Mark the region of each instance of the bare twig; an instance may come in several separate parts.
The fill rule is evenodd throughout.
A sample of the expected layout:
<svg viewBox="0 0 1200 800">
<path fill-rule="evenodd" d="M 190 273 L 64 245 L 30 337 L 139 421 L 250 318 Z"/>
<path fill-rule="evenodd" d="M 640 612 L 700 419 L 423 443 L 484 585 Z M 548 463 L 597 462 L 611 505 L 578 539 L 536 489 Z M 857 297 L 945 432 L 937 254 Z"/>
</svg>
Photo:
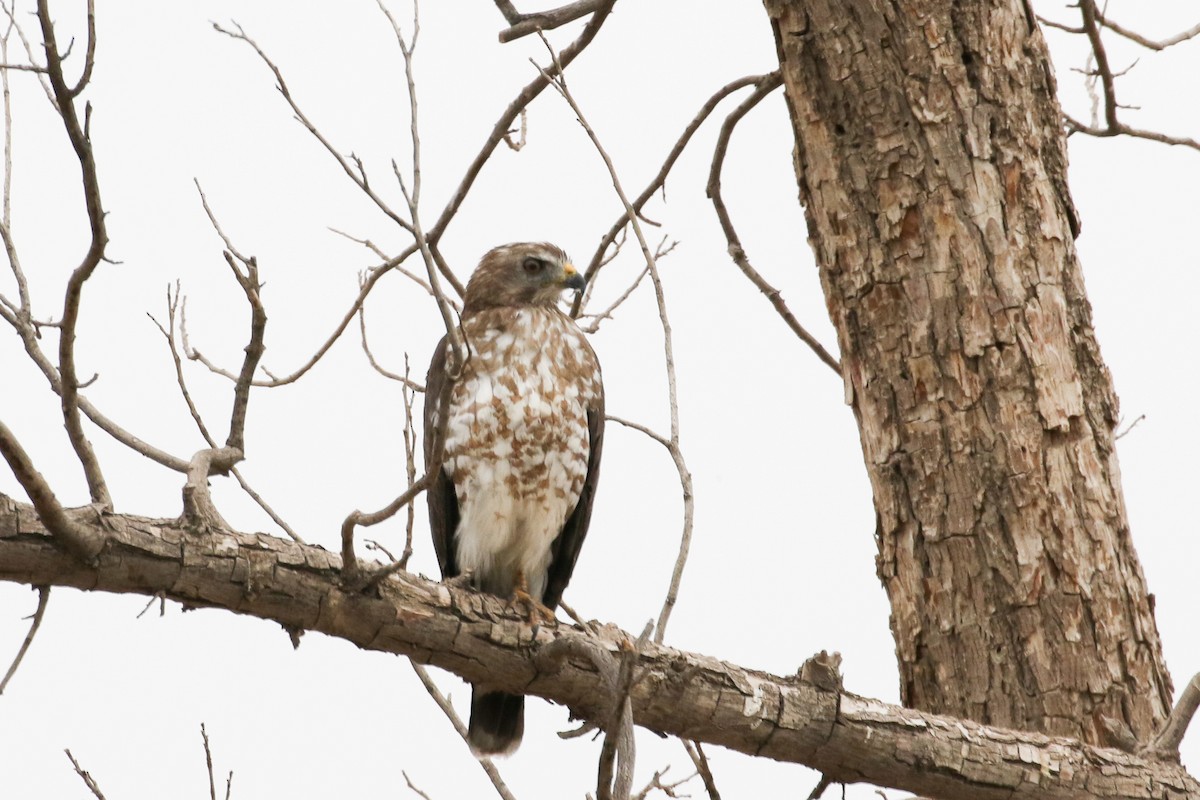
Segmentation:
<svg viewBox="0 0 1200 800">
<path fill-rule="evenodd" d="M 18 64 L 12 64 L 6 63 L 6 58 L 4 63 L 0 63 L 0 71 L 21 71 L 44 74 L 48 73 L 47 68 L 34 65 Z"/>
<path fill-rule="evenodd" d="M 1081 32 L 1088 37 L 1096 67 L 1094 74 L 1101 82 L 1104 100 L 1103 107 L 1104 124 L 1085 124 L 1067 115 L 1063 115 L 1070 133 L 1081 133 L 1098 137 L 1109 137 L 1121 135 L 1145 139 L 1171 145 L 1185 146 L 1200 151 L 1200 142 L 1186 137 L 1178 137 L 1131 127 L 1120 121 L 1118 117 L 1119 104 L 1116 97 L 1115 86 L 1116 75 L 1112 70 L 1100 31 L 1103 24 L 1101 12 L 1097 8 L 1094 0 L 1078 0 L 1082 21 Z M 1199 27 L 1189 35 L 1194 36 L 1200 32 Z"/>
<path fill-rule="evenodd" d="M 748 76 L 733 81 L 722 87 L 709 98 L 685 128 L 671 149 L 656 175 L 631 205 L 638 214 L 655 193 L 664 188 L 669 173 L 697 130 L 725 97 L 741 88 L 759 83 L 763 76 Z M 602 238 L 584 273 L 590 292 L 596 274 L 606 261 L 605 254 L 628 224 L 630 217 L 629 213 L 622 213 Z M 572 317 L 578 317 L 582 307 L 583 298 L 577 298 L 572 307 Z"/>
<path fill-rule="evenodd" d="M 33 68 L 27 71 L 35 74 L 51 106 L 57 111 L 57 102 L 47 77 L 48 71 L 45 67 L 37 66 L 33 47 L 22 26 L 16 18 L 14 11 L 15 6 L 5 2 L 0 2 L 0 7 L 8 18 L 10 22 L 10 30 L 17 34 L 28 59 Z M 7 54 L 4 54 L 4 62 L 8 60 Z"/>
<path fill-rule="evenodd" d="M 1064 114 L 1064 117 L 1069 133 L 1081 133 L 1099 138 L 1104 138 L 1122 135 L 1153 141 L 1168 145 L 1188 147 L 1200 151 L 1200 141 L 1185 137 L 1176 137 L 1152 131 L 1130 127 L 1119 121 L 1115 127 L 1101 127 L 1089 125 Z"/>
<path fill-rule="evenodd" d="M 423 666 L 410 660 L 410 664 L 427 691 L 438 706 L 443 712 L 463 741 L 467 742 L 468 730 L 449 701 L 439 689 Z M 475 757 L 493 785 L 502 800 L 516 800 L 506 785 L 492 760 L 487 757 Z"/>
<path fill-rule="evenodd" d="M 234 31 L 215 22 L 212 23 L 214 30 L 236 40 L 243 41 L 253 49 L 261 60 L 272 72 L 276 81 L 276 87 L 292 111 L 295 117 L 316 140 L 327 150 L 344 172 L 367 197 L 391 220 L 405 230 L 411 232 L 411 223 L 400 216 L 371 187 L 361 160 L 352 154 L 348 156 L 343 155 L 320 131 L 301 109 L 288 87 L 280 69 L 238 23 L 232 22 Z"/>
<path fill-rule="evenodd" d="M 662 780 L 670 769 L 669 766 L 655 772 L 651 779 L 641 791 L 633 795 L 631 800 L 645 800 L 652 791 L 660 791 L 669 798 L 678 798 L 681 796 L 675 791 L 698 774 L 694 772 L 679 780 L 669 783 L 663 783 Z"/>
<path fill-rule="evenodd" d="M 362 245 L 380 258 L 386 261 L 388 257 L 382 249 L 369 239 L 361 239 L 341 230 L 330 227 L 330 231 L 355 243 Z M 431 297 L 435 296 L 432 289 L 424 278 L 399 265 L 395 265 L 393 269 L 421 287 Z M 359 285 L 361 289 L 370 271 L 359 274 Z M 453 297 L 446 298 L 455 309 L 459 311 L 459 305 Z"/>
<path fill-rule="evenodd" d="M 721 194 L 721 174 L 731 135 L 737 124 L 746 113 L 783 83 L 779 72 L 763 77 L 752 94 L 728 115 L 721 128 L 715 148 L 707 186 L 707 193 L 712 202 L 728 244 L 728 253 L 740 270 L 767 298 L 772 306 L 789 327 L 820 359 L 836 373 L 840 375 L 840 364 L 799 322 L 784 301 L 779 290 L 770 284 L 751 265 L 739 238 Z"/>
<path fill-rule="evenodd" d="M 367 358 L 369 365 L 379 374 L 386 378 L 402 383 L 404 387 L 403 391 L 425 392 L 425 388 L 423 385 L 411 380 L 408 376 L 407 368 L 405 375 L 400 375 L 385 368 L 379 363 L 369 345 L 365 315 L 365 303 L 358 311 L 361 346 Z M 366 279 L 360 276 L 360 280 Z"/>
<path fill-rule="evenodd" d="M 1097 8 L 1096 19 L 1101 25 L 1126 38 L 1150 50 L 1161 51 L 1175 45 L 1194 38 L 1200 34 L 1200 23 L 1180 33 L 1163 40 L 1155 41 L 1127 28 L 1108 18 Z M 1081 28 L 1078 32 L 1083 32 Z"/>
<path fill-rule="evenodd" d="M 527 110 L 523 108 L 520 112 L 520 125 L 518 131 L 518 137 L 515 141 L 512 137 L 513 130 L 510 129 L 505 135 L 503 140 L 508 147 L 515 152 L 518 152 L 524 148 L 527 142 Z"/>
<path fill-rule="evenodd" d="M 210 792 L 210 800 L 216 800 L 216 788 L 213 767 L 213 762 L 210 747 L 210 742 L 206 730 L 205 724 L 202 722 L 200 727 L 201 731 L 205 756 Z"/>
<path fill-rule="evenodd" d="M 70 760 L 76 772 L 84 782 L 87 787 L 92 793 L 97 800 L 106 800 L 98 785 L 91 775 L 81 767 L 69 749 L 63 750 Z"/>
<path fill-rule="evenodd" d="M 409 789 L 425 800 L 432 800 L 430 796 L 416 786 L 408 775 L 406 771 L 401 770 L 402 775 L 404 778 Z"/>
<path fill-rule="evenodd" d="M 91 72 L 90 59 L 94 54 L 93 44 L 89 44 L 89 63 L 85 65 L 84 76 L 76 87 L 68 87 L 63 71 L 62 55 L 58 47 L 47 0 L 37 0 L 37 14 L 42 31 L 49 80 L 58 104 L 58 110 L 80 166 L 84 195 L 91 235 L 89 247 L 81 263 L 71 274 L 64 295 L 64 302 L 60 325 L 58 369 L 61 383 L 60 399 L 67 433 L 85 474 L 93 503 L 111 509 L 112 501 L 96 455 L 83 430 L 78 399 L 79 382 L 76 375 L 75 354 L 75 338 L 84 285 L 103 258 L 108 239 L 95 162 L 90 139 L 85 129 L 90 115 L 90 103 L 85 108 L 85 120 L 81 123 L 73 99 L 86 83 L 85 79 Z M 89 17 L 93 9 L 89 0 Z"/>
<path fill-rule="evenodd" d="M 1141 422 L 1146 419 L 1146 414 L 1140 415 L 1125 427 L 1114 434 L 1114 441 L 1119 440 L 1127 435 Z"/>
<path fill-rule="evenodd" d="M 702 780 L 710 800 L 720 800 L 720 794 L 716 787 L 714 778 L 706 755 L 700 742 L 683 739 L 682 742 L 686 751 Z"/>
<path fill-rule="evenodd" d="M 413 410 L 415 395 L 415 391 L 409 387 L 409 358 L 405 354 L 405 386 L 401 388 L 401 392 L 405 413 L 405 423 L 403 431 L 403 437 L 405 449 L 406 476 L 410 485 L 416 481 L 416 439 Z M 407 507 L 406 534 L 405 547 L 398 562 L 401 569 L 406 569 L 408 561 L 413 553 L 413 538 L 415 519 L 415 509 L 411 502 Z"/>
<path fill-rule="evenodd" d="M 29 630 L 13 661 L 0 683 L 0 696 L 2 694 L 24 658 L 42 622 L 50 594 L 50 586 L 37 586 L 37 590 L 39 594 L 38 603 L 32 618 L 32 622 Z"/>
</svg>

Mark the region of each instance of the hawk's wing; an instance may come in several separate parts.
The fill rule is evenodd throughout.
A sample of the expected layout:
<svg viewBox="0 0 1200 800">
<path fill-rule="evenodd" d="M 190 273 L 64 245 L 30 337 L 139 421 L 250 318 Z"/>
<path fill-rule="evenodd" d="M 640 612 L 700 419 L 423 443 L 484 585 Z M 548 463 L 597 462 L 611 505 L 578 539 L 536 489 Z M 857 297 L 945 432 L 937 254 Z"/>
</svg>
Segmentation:
<svg viewBox="0 0 1200 800">
<path fill-rule="evenodd" d="M 456 549 L 453 542 L 459 523 L 459 507 L 454 485 L 443 467 L 439 469 L 427 491 L 430 525 L 434 547 L 443 579 L 459 575 L 459 570 L 455 560 Z M 428 468 L 433 459 L 434 442 L 440 420 L 445 417 L 446 409 L 439 407 L 447 378 L 445 369 L 447 340 L 444 336 L 435 349 L 426 380 L 423 441 L 425 462 Z"/>
<path fill-rule="evenodd" d="M 583 488 L 576 506 L 566 521 L 562 531 L 552 545 L 552 557 L 542 602 L 550 609 L 556 608 L 569 581 L 588 529 L 594 497 L 599 477 L 599 470 L 605 420 L 603 390 L 594 406 L 588 409 L 589 447 L 588 467 Z"/>
</svg>

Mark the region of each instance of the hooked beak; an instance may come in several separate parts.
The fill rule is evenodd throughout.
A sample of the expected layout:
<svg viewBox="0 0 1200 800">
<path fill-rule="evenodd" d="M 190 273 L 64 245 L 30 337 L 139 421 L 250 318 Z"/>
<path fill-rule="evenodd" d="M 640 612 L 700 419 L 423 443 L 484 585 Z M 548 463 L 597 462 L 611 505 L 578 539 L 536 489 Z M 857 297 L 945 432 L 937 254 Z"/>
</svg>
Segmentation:
<svg viewBox="0 0 1200 800">
<path fill-rule="evenodd" d="M 565 287 L 577 290 L 583 290 L 586 285 L 586 280 L 584 276 L 578 272 L 572 264 L 566 263 L 563 268 L 563 283 Z"/>
</svg>

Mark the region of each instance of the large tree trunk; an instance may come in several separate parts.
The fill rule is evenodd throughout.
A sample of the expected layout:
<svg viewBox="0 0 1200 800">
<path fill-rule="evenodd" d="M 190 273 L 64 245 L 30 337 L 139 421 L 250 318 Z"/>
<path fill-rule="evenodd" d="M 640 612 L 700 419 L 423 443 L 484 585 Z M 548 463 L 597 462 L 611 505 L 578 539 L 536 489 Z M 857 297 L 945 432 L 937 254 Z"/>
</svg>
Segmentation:
<svg viewBox="0 0 1200 800">
<path fill-rule="evenodd" d="M 913 0 L 897 3 L 874 0 L 765 0 L 775 31 L 797 143 L 795 169 L 828 308 L 839 335 L 847 399 L 856 415 L 878 516 L 878 572 L 888 592 L 905 705 L 985 722 L 1100 741 L 1098 715 L 1124 720 L 1142 741 L 1165 719 L 1172 691 L 1144 581 L 1130 538 L 1113 438 L 1118 403 L 1096 341 L 1073 239 L 1078 227 L 1065 185 L 1065 144 L 1047 50 L 1029 9 L 1019 0 Z"/>
</svg>

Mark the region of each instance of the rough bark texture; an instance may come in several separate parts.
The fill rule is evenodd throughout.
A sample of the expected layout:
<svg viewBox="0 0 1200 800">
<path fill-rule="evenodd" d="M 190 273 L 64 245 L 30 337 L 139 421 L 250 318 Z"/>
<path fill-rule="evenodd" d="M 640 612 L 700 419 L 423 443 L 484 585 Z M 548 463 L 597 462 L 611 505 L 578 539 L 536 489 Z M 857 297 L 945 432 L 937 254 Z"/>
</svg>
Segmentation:
<svg viewBox="0 0 1200 800">
<path fill-rule="evenodd" d="M 163 596 L 193 607 L 210 606 L 275 621 L 294 635 L 309 629 L 346 639 L 364 648 L 406 655 L 505 690 L 531 693 L 566 705 L 582 718 L 605 720 L 616 702 L 594 662 L 612 656 L 633 637 L 608 625 L 589 633 L 576 628 L 542 626 L 533 641 L 528 624 L 506 616 L 501 601 L 401 573 L 388 578 L 374 594 L 348 593 L 339 586 L 339 557 L 320 548 L 262 535 L 190 532 L 181 521 L 98 514 L 91 507 L 68 512 L 74 520 L 106 540 L 94 564 L 85 566 L 56 544 L 31 507 L 0 495 L 0 580 Z M 1200 800 L 1200 785 L 1178 766 L 1037 734 L 1020 733 L 905 709 L 842 692 L 836 681 L 778 677 L 700 655 L 648 644 L 639 655 L 639 676 L 630 697 L 637 725 L 758 755 L 806 764 L 841 782 L 866 781 L 931 797 L 961 800 L 1064 800 L 1083 797 Z"/>
<path fill-rule="evenodd" d="M 1030 11 L 1020 0 L 846 0 L 765 0 L 775 30 L 797 141 L 796 168 L 810 236 L 841 350 L 846 396 L 857 418 L 878 516 L 878 572 L 889 594 L 905 705 L 989 723 L 1099 741 L 1097 714 L 1126 721 L 1143 743 L 1165 719 L 1171 693 L 1150 601 L 1129 535 L 1112 432 L 1119 412 L 1109 373 L 1100 356 L 1073 239 L 1078 227 L 1065 184 L 1065 144 L 1047 51 Z"/>
</svg>

